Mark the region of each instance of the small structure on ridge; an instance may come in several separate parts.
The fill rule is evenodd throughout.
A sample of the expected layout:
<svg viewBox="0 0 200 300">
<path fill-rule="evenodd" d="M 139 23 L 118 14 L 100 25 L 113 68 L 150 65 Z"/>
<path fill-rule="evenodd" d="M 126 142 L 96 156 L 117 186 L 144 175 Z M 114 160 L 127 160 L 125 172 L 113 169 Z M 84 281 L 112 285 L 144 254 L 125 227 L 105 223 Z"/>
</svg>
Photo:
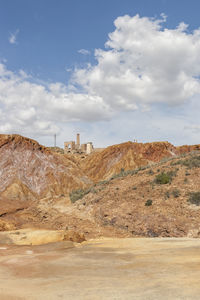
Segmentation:
<svg viewBox="0 0 200 300">
<path fill-rule="evenodd" d="M 89 154 L 93 152 L 94 148 L 92 142 L 88 142 L 84 144 L 80 144 L 80 135 L 81 134 L 77 133 L 76 139 L 76 143 L 75 141 L 70 141 L 64 142 L 64 153 L 82 153 Z"/>
</svg>

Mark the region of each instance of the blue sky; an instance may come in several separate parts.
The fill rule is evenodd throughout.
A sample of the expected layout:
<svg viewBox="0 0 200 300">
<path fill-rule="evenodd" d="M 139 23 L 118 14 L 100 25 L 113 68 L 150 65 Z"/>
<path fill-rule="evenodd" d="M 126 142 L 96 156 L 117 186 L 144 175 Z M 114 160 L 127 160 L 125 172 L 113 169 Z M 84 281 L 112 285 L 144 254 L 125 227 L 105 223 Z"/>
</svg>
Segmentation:
<svg viewBox="0 0 200 300">
<path fill-rule="evenodd" d="M 160 140 L 167 140 L 175 144 L 200 143 L 199 129 L 200 123 L 198 115 L 199 107 L 199 91 L 200 61 L 198 57 L 200 39 L 195 32 L 200 26 L 199 16 L 200 4 L 199 0 L 142 0 L 138 1 L 130 0 L 83 0 L 47 0 L 0 0 L 0 61 L 1 65 L 0 78 L 0 133 L 17 133 L 34 138 L 44 144 L 49 145 L 53 144 L 53 133 L 57 133 L 58 144 L 62 146 L 64 140 L 70 140 L 77 131 L 81 132 L 82 141 L 92 141 L 98 147 L 135 139 L 142 142 Z M 188 24 L 189 26 L 184 25 L 178 29 L 179 24 Z"/>
</svg>

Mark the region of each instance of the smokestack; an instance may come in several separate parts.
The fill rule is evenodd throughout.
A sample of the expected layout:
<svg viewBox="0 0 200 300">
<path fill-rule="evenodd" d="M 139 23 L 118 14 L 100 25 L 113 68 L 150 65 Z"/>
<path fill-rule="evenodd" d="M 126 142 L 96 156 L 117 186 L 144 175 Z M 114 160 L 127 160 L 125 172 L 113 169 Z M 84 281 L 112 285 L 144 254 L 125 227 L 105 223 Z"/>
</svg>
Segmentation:
<svg viewBox="0 0 200 300">
<path fill-rule="evenodd" d="M 77 143 L 78 149 L 80 146 L 80 135 L 81 134 L 77 133 Z"/>
</svg>

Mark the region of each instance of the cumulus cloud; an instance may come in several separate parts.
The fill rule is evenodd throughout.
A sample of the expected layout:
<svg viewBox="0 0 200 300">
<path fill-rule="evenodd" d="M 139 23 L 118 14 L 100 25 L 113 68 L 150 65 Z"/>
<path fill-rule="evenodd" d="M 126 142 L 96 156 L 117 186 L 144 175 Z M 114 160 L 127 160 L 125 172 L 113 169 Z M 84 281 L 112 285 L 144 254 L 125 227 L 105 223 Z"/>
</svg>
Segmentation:
<svg viewBox="0 0 200 300">
<path fill-rule="evenodd" d="M 19 32 L 19 29 L 17 29 L 14 33 L 10 33 L 9 39 L 9 43 L 12 44 L 17 44 L 17 36 Z"/>
<path fill-rule="evenodd" d="M 104 49 L 95 49 L 96 64 L 80 69 L 75 69 L 68 86 L 61 83 L 47 84 L 38 84 L 23 71 L 16 73 L 9 71 L 4 64 L 0 64 L 0 132 L 10 132 L 16 130 L 20 132 L 34 132 L 38 135 L 52 134 L 60 131 L 60 125 L 69 122 L 91 122 L 108 120 L 117 114 L 124 112 L 139 111 L 146 113 L 157 105 L 175 107 L 186 104 L 193 97 L 200 94 L 200 29 L 189 32 L 188 25 L 182 22 L 173 29 L 165 28 L 166 15 L 162 15 L 159 19 L 136 16 L 132 17 L 126 15 L 115 19 L 115 30 L 109 36 Z M 78 53 L 89 54 L 88 50 L 80 49 Z"/>
<path fill-rule="evenodd" d="M 81 49 L 77 51 L 79 52 L 78 53 L 82 54 L 83 55 L 89 55 L 90 53 L 90 51 L 85 49 Z"/>
<path fill-rule="evenodd" d="M 6 69 L 5 65 L 0 64 L 0 113 L 1 111 L 0 128 L 0 132 L 22 132 L 28 134 L 33 132 L 37 135 L 41 135 L 52 134 L 60 131 L 56 124 L 57 122 L 88 121 L 102 120 L 108 118 L 110 112 L 108 107 L 99 96 L 70 92 L 66 86 L 60 83 L 51 84 L 44 86 L 28 81 L 29 77 L 25 72 L 21 71 L 17 74 Z"/>
<path fill-rule="evenodd" d="M 122 17 L 117 18 L 114 23 L 116 28 L 115 31 L 109 34 L 109 38 L 106 44 L 107 50 L 97 49 L 95 53 L 98 64 L 85 69 L 77 70 L 74 75 L 74 81 L 84 87 L 91 94 L 97 94 L 103 98 L 109 105 L 117 110 L 126 109 L 135 109 L 139 106 L 144 105 L 148 106 L 153 103 L 166 103 L 170 105 L 180 104 L 187 100 L 194 95 L 200 93 L 200 83 L 199 79 L 200 71 L 200 30 L 198 29 L 191 33 L 186 33 L 187 25 L 182 22 L 174 29 L 162 28 L 166 19 L 164 15 L 160 20 L 137 16 L 131 17 L 127 15 Z"/>
</svg>

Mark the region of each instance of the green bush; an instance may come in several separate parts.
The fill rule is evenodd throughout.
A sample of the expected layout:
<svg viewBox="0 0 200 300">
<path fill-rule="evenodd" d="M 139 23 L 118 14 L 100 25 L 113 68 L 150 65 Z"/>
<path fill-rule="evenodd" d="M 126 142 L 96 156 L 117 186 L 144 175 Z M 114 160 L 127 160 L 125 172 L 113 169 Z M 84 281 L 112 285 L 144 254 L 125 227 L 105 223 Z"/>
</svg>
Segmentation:
<svg viewBox="0 0 200 300">
<path fill-rule="evenodd" d="M 169 173 L 161 172 L 163 173 L 158 174 L 155 178 L 155 180 L 154 180 L 156 184 L 166 184 L 171 183 L 172 179 L 172 175 Z"/>
<path fill-rule="evenodd" d="M 200 206 L 200 192 L 191 192 L 189 195 L 188 202 L 192 203 L 190 204 L 196 204 L 194 205 Z"/>
<path fill-rule="evenodd" d="M 70 197 L 71 202 L 73 203 L 80 199 L 81 199 L 87 194 L 91 191 L 91 188 L 87 189 L 80 189 L 72 191 L 69 195 Z"/>
<path fill-rule="evenodd" d="M 150 199 L 149 199 L 145 202 L 145 206 L 151 206 L 153 201 Z"/>
</svg>

